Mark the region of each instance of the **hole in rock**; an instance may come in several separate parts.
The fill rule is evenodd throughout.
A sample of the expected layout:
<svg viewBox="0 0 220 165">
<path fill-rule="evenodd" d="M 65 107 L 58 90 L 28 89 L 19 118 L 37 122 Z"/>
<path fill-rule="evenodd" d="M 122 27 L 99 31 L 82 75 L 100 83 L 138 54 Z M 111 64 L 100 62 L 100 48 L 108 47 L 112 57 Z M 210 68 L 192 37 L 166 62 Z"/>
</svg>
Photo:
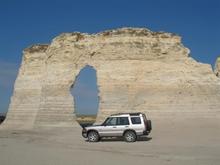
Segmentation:
<svg viewBox="0 0 220 165">
<path fill-rule="evenodd" d="M 93 124 L 95 122 L 98 111 L 99 100 L 98 93 L 97 79 L 96 74 L 96 70 L 91 66 L 87 65 L 82 69 L 81 70 L 76 78 L 75 82 L 71 89 L 71 94 L 73 95 L 74 99 L 75 107 L 74 105 L 75 112 L 77 119 L 77 121 L 81 126 L 85 126 Z"/>
</svg>

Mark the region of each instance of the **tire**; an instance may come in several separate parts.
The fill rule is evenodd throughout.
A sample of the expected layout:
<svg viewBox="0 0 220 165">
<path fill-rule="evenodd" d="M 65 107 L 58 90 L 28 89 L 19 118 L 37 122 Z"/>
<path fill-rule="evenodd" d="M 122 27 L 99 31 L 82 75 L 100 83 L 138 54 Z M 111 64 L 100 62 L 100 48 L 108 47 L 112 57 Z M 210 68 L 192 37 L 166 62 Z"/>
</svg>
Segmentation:
<svg viewBox="0 0 220 165">
<path fill-rule="evenodd" d="M 126 131 L 124 134 L 124 140 L 127 142 L 135 142 L 137 138 L 136 133 L 133 131 Z"/>
<path fill-rule="evenodd" d="M 98 142 L 100 138 L 98 133 L 95 131 L 90 131 L 88 134 L 88 141 L 91 142 Z"/>
<path fill-rule="evenodd" d="M 147 131 L 151 131 L 152 129 L 152 127 L 151 120 L 147 120 Z"/>
</svg>

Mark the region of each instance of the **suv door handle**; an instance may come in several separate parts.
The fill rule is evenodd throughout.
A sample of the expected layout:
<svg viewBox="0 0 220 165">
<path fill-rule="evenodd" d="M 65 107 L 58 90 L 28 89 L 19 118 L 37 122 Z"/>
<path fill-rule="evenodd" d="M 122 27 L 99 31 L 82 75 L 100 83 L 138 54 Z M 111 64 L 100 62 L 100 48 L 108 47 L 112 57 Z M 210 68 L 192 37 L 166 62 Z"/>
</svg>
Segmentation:
<svg viewBox="0 0 220 165">
<path fill-rule="evenodd" d="M 118 128 L 115 126 L 113 126 L 113 128 Z"/>
<path fill-rule="evenodd" d="M 124 126 L 127 128 L 128 128 L 128 126 Z"/>
</svg>

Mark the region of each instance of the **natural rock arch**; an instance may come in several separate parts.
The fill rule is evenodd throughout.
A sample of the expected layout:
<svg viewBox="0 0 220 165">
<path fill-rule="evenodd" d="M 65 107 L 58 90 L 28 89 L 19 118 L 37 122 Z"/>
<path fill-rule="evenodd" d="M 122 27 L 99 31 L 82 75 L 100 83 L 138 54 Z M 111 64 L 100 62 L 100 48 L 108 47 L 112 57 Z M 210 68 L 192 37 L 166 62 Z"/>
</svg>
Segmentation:
<svg viewBox="0 0 220 165">
<path fill-rule="evenodd" d="M 75 105 L 74 110 L 77 117 L 77 115 L 82 116 L 87 115 L 91 115 L 95 117 L 97 115 L 99 107 L 99 91 L 97 82 L 97 78 L 96 69 L 93 67 L 89 65 L 87 65 L 82 68 L 77 76 L 76 76 L 74 84 L 73 83 L 70 89 L 70 92 L 74 99 L 74 103 Z"/>
<path fill-rule="evenodd" d="M 34 45 L 24 50 L 22 62 L 16 82 L 7 117 L 3 125 L 6 128 L 16 128 L 25 129 L 27 128 L 52 126 L 59 127 L 72 127 L 75 123 L 72 111 L 74 103 L 69 91 L 70 86 L 74 83 L 73 77 L 76 77 L 83 66 L 90 65 L 96 69 L 97 73 L 97 82 L 99 87 L 100 97 L 100 104 L 98 117 L 98 121 L 112 113 L 121 112 L 137 111 L 146 112 L 154 119 L 180 117 L 219 117 L 220 81 L 214 74 L 210 65 L 199 63 L 189 57 L 189 50 L 181 44 L 181 39 L 178 35 L 162 32 L 153 32 L 147 29 L 139 28 L 122 28 L 96 34 L 74 33 L 64 33 L 54 39 L 50 45 Z"/>
</svg>

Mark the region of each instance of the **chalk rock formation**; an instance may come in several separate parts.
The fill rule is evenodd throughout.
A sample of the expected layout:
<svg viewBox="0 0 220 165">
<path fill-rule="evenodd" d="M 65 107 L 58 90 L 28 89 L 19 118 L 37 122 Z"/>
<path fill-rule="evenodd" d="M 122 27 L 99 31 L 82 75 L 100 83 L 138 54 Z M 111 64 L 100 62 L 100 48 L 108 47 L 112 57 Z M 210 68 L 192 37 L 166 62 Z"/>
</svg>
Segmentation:
<svg viewBox="0 0 220 165">
<path fill-rule="evenodd" d="M 216 76 L 220 77 L 220 57 L 218 57 L 215 64 L 215 72 Z"/>
<path fill-rule="evenodd" d="M 189 50 L 181 44 L 181 39 L 178 35 L 162 32 L 153 32 L 147 29 L 137 28 L 122 28 L 89 35 L 84 33 L 64 33 L 54 39 L 50 45 L 36 45 L 24 50 L 24 54 L 20 70 L 15 84 L 14 91 L 6 120 L 3 125 L 5 128 L 29 128 L 45 126 L 57 126 L 66 127 L 75 125 L 74 113 L 74 99 L 70 93 L 70 89 L 81 69 L 87 65 L 93 66 L 97 73 L 97 80 L 100 100 L 97 120 L 99 121 L 108 115 L 113 113 L 126 112 L 146 112 L 152 119 L 157 120 L 164 118 L 175 118 L 220 117 L 220 79 L 216 77 L 210 65 L 197 62 L 189 56 Z"/>
</svg>

